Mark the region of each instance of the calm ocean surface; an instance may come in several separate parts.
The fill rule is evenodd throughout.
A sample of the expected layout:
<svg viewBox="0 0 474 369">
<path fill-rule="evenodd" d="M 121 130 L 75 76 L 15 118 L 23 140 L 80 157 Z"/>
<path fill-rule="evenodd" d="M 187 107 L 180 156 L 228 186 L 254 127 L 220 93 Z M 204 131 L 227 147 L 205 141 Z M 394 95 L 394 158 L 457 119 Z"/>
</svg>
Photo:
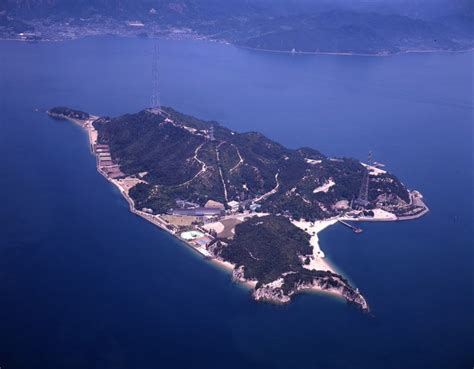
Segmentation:
<svg viewBox="0 0 474 369">
<path fill-rule="evenodd" d="M 0 368 L 5 369 L 90 369 L 221 368 L 336 369 L 470 369 L 474 366 L 473 205 L 473 53 L 447 54 L 416 54 L 385 57 L 296 56 L 254 52 L 218 44 L 189 41 L 162 41 L 160 45 L 160 80 L 162 103 L 202 118 L 215 119 L 238 131 L 257 130 L 290 147 L 311 146 L 329 155 L 350 156 L 365 160 L 369 150 L 409 187 L 422 191 L 432 212 L 413 222 L 363 224 L 365 232 L 359 236 L 337 225 L 322 233 L 322 247 L 331 259 L 364 293 L 376 317 L 370 318 L 334 298 L 316 294 L 299 295 L 292 304 L 282 307 L 252 302 L 246 289 L 232 284 L 229 275 L 206 262 L 164 232 L 132 214 L 118 192 L 97 173 L 84 131 L 70 123 L 51 120 L 42 111 L 54 105 L 68 105 L 96 114 L 113 116 L 140 110 L 149 105 L 152 41 L 135 39 L 97 38 L 69 42 L 28 44 L 0 41 L 0 184 L 2 191 L 0 246 Z"/>
</svg>

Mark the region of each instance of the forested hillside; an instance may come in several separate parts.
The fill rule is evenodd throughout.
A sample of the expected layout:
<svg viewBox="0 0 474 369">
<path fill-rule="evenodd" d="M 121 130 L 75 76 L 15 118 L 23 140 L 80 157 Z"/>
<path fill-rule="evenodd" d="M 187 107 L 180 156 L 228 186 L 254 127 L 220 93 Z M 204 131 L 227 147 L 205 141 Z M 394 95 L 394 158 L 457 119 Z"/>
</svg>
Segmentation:
<svg viewBox="0 0 474 369">
<path fill-rule="evenodd" d="M 289 149 L 256 132 L 241 133 L 232 131 L 215 122 L 208 122 L 165 108 L 159 113 L 144 111 L 115 118 L 100 118 L 93 123 L 98 131 L 100 143 L 109 145 L 112 157 L 126 175 L 133 176 L 140 174 L 144 181 L 133 188 L 131 194 L 140 208 L 147 207 L 158 213 L 163 213 L 174 207 L 176 199 L 191 201 L 202 205 L 210 199 L 225 203 L 234 200 L 245 204 L 251 202 L 261 206 L 261 210 L 271 213 L 287 213 L 296 218 L 316 219 L 325 218 L 338 213 L 337 204 L 344 200 L 346 204 L 358 197 L 366 168 L 358 161 L 348 158 L 328 158 L 315 149 L 303 148 L 296 150 Z M 392 175 L 382 171 L 370 177 L 369 201 L 374 204 L 381 198 L 391 197 L 403 202 L 410 201 L 406 187 Z"/>
</svg>

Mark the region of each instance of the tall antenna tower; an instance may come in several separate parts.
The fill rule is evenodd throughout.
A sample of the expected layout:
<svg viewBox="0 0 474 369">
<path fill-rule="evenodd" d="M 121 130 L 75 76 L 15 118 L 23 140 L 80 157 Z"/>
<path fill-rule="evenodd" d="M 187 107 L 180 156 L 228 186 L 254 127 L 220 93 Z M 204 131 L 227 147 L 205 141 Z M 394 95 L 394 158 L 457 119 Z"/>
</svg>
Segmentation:
<svg viewBox="0 0 474 369">
<path fill-rule="evenodd" d="M 151 109 L 158 111 L 161 109 L 159 89 L 159 84 L 158 63 L 158 59 L 159 55 L 158 48 L 158 42 L 155 40 L 154 45 L 152 60 L 152 86 L 151 105 Z"/>
</svg>

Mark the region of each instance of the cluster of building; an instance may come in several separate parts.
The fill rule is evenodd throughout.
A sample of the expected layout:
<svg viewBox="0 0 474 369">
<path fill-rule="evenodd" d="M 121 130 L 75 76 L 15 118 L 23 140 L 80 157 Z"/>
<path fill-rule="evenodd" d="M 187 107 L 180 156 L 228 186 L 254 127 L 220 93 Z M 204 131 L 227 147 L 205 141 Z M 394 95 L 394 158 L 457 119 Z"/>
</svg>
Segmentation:
<svg viewBox="0 0 474 369">
<path fill-rule="evenodd" d="M 136 27 L 140 28 L 145 26 L 144 23 L 138 20 L 128 20 L 127 22 L 126 20 L 126 25 L 130 27 Z"/>
<path fill-rule="evenodd" d="M 189 231 L 181 232 L 180 237 L 194 246 L 197 247 L 206 248 L 213 239 L 209 236 L 202 232 L 197 230 L 193 230 Z"/>
<path fill-rule="evenodd" d="M 97 157 L 99 169 L 105 173 L 109 177 L 114 179 L 120 177 L 124 176 L 124 173 L 120 169 L 119 165 L 114 163 L 111 157 L 109 145 L 100 144 L 96 144 L 94 148 Z"/>
<path fill-rule="evenodd" d="M 18 37 L 20 40 L 27 41 L 37 41 L 41 39 L 41 34 L 36 32 L 25 32 L 27 31 L 18 33 Z"/>
<path fill-rule="evenodd" d="M 219 224 L 223 231 L 227 225 L 220 223 L 226 215 L 231 216 L 236 213 L 243 212 L 244 208 L 248 210 L 255 210 L 259 207 L 251 203 L 245 204 L 235 201 L 231 201 L 227 203 L 227 207 L 222 203 L 212 200 L 208 200 L 204 206 L 188 201 L 176 199 L 177 207 L 169 212 L 168 218 L 162 217 L 165 222 L 173 227 L 172 233 L 178 233 L 181 239 L 185 241 L 206 257 L 212 257 L 208 250 L 209 246 L 216 241 L 217 231 L 207 228 L 206 224 Z"/>
<path fill-rule="evenodd" d="M 210 199 L 203 207 L 198 204 L 182 200 L 176 200 L 177 208 L 171 210 L 171 215 L 182 216 L 207 217 L 212 218 L 221 217 L 229 213 L 236 213 L 245 210 L 255 211 L 261 206 L 250 201 L 246 202 L 229 201 L 227 204 L 228 209 L 226 211 L 226 206 L 222 203 Z"/>
<path fill-rule="evenodd" d="M 207 201 L 207 203 L 202 207 L 195 203 L 190 202 L 181 200 L 176 201 L 178 208 L 172 209 L 171 212 L 172 215 L 183 216 L 208 217 L 217 217 L 225 215 L 225 207 L 222 203 L 212 200 Z"/>
</svg>

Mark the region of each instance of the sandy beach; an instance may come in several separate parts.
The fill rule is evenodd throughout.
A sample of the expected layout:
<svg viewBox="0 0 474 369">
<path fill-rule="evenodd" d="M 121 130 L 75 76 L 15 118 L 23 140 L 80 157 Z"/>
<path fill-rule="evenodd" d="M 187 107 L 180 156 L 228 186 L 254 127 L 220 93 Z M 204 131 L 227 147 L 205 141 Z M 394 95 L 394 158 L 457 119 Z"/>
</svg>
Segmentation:
<svg viewBox="0 0 474 369">
<path fill-rule="evenodd" d="M 303 230 L 311 236 L 310 243 L 313 248 L 313 257 L 308 265 L 303 265 L 304 268 L 311 270 L 318 270 L 329 271 L 337 273 L 336 269 L 326 258 L 325 260 L 325 255 L 320 246 L 319 242 L 319 238 L 318 234 L 325 229 L 330 226 L 338 222 L 336 218 L 325 220 L 313 222 L 299 221 L 291 221 L 294 225 Z"/>
<path fill-rule="evenodd" d="M 235 268 L 235 265 L 229 262 L 221 260 L 217 258 L 211 258 L 213 259 L 208 259 L 212 262 L 211 263 L 223 270 L 232 274 Z M 257 281 L 247 280 L 245 281 L 240 281 L 241 284 L 251 289 L 255 288 L 257 284 Z"/>
</svg>

